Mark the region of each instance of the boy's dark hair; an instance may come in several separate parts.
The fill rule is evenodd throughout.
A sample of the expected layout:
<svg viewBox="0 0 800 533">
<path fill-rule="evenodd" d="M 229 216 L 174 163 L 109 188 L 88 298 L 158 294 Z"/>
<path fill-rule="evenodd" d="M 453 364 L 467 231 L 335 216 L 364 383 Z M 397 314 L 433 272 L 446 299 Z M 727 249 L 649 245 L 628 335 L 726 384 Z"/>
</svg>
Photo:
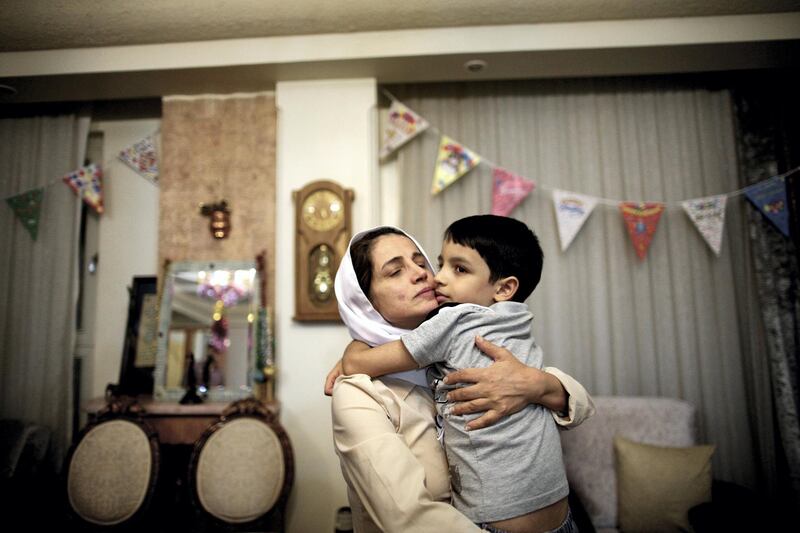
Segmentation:
<svg viewBox="0 0 800 533">
<path fill-rule="evenodd" d="M 511 300 L 523 303 L 533 291 L 540 281 L 544 256 L 537 237 L 524 223 L 511 218 L 494 215 L 476 215 L 463 218 L 454 222 L 445 230 L 444 240 L 475 249 L 488 265 L 490 272 L 489 282 L 493 283 L 502 277 L 515 276 L 519 281 L 519 288 Z"/>
<path fill-rule="evenodd" d="M 375 240 L 383 235 L 394 234 L 406 236 L 403 232 L 391 227 L 381 227 L 366 233 L 362 238 L 355 242 L 350 247 L 350 254 L 355 273 L 360 287 L 366 296 L 370 297 L 369 291 L 371 284 L 373 267 L 370 254 Z"/>
</svg>

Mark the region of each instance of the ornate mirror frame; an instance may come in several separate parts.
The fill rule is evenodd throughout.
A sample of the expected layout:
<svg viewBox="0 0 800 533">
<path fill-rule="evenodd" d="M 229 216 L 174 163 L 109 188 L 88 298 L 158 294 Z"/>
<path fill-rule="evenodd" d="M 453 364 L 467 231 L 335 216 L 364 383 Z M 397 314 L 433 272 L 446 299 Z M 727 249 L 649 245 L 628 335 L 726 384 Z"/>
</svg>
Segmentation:
<svg viewBox="0 0 800 533">
<path fill-rule="evenodd" d="M 177 273 L 222 270 L 232 271 L 237 270 L 255 270 L 250 302 L 251 311 L 255 314 L 260 304 L 261 295 L 259 290 L 260 280 L 264 274 L 255 260 L 251 261 L 188 261 L 172 262 L 166 261 L 160 291 L 158 334 L 158 343 L 154 376 L 154 399 L 158 401 L 179 401 L 187 390 L 183 387 L 167 387 L 168 350 L 175 277 Z M 223 387 L 209 388 L 206 401 L 217 402 L 229 402 L 252 396 L 253 392 L 253 377 L 255 366 L 255 338 L 249 338 L 247 344 L 247 354 L 245 386 L 235 388 Z M 254 337 L 254 328 L 249 327 L 249 336 Z"/>
</svg>

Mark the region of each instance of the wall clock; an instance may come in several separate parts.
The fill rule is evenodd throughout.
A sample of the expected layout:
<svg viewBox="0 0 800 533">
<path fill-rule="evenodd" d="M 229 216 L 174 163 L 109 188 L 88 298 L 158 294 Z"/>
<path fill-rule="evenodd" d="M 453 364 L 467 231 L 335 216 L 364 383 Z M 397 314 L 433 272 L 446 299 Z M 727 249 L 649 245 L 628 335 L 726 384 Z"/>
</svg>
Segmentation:
<svg viewBox="0 0 800 533">
<path fill-rule="evenodd" d="M 331 181 L 322 180 L 309 183 L 294 193 L 296 231 L 295 236 L 295 321 L 327 321 L 340 320 L 333 285 L 339 263 L 348 246 L 352 230 L 351 221 L 354 192 Z"/>
</svg>

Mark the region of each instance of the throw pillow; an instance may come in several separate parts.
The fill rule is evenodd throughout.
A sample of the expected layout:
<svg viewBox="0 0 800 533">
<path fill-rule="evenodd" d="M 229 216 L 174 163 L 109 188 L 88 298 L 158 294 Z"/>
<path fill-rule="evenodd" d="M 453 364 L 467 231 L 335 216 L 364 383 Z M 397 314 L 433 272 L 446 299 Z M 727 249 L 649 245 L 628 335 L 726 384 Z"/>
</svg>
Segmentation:
<svg viewBox="0 0 800 533">
<path fill-rule="evenodd" d="M 708 445 L 681 448 L 656 446 L 634 442 L 617 435 L 614 440 L 618 496 L 619 529 L 624 532 L 658 532 L 691 531 L 688 516 L 689 509 L 701 503 L 711 500 L 711 485 L 712 481 L 711 462 L 714 446 Z"/>
</svg>

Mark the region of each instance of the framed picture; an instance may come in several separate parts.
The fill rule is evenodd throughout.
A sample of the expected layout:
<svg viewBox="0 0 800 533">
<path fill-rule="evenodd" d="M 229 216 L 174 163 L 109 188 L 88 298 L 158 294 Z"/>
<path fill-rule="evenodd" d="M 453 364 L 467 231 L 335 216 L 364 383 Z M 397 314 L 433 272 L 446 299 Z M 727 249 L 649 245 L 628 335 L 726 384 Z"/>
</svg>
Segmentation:
<svg viewBox="0 0 800 533">
<path fill-rule="evenodd" d="M 127 324 L 123 349 L 119 383 L 117 390 L 119 394 L 133 395 L 146 394 L 153 394 L 153 373 L 155 365 L 157 346 L 158 324 L 157 276 L 138 276 L 133 278 L 132 285 L 129 289 L 129 302 Z"/>
</svg>

